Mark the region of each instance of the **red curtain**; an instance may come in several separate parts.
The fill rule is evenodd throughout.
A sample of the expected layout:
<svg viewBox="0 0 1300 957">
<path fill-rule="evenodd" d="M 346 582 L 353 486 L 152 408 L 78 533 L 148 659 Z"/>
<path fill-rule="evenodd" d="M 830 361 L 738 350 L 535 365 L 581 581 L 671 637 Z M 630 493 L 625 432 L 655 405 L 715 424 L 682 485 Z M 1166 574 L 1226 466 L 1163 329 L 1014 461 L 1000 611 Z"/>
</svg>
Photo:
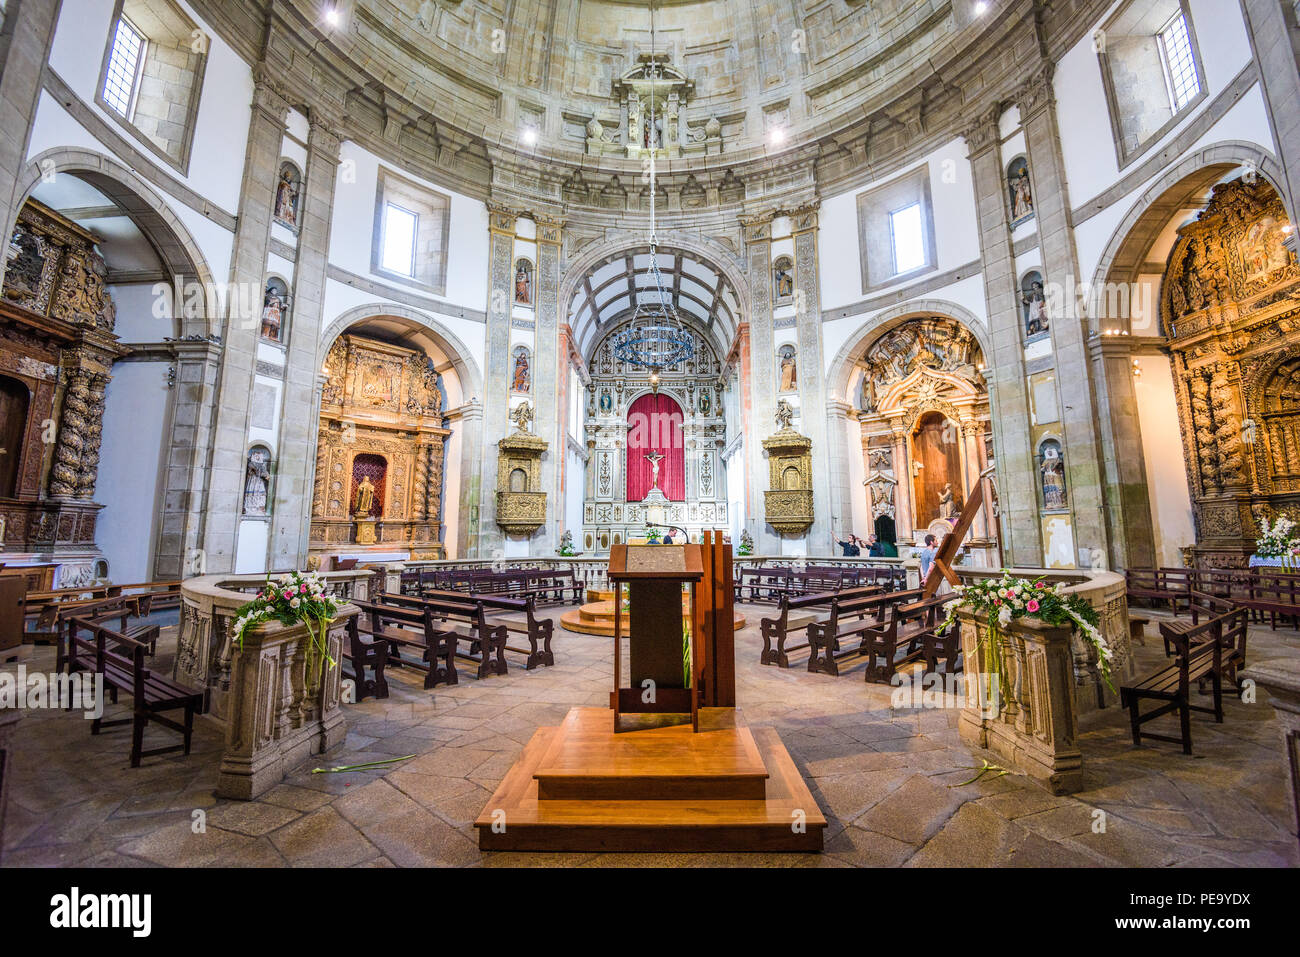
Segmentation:
<svg viewBox="0 0 1300 957">
<path fill-rule="evenodd" d="M 627 473 L 627 501 L 641 502 L 651 489 L 653 469 L 645 455 L 656 452 L 664 457 L 659 460 L 658 487 L 670 501 L 685 501 L 683 415 L 680 405 L 665 394 L 647 394 L 633 401 L 628 414 Z"/>
</svg>

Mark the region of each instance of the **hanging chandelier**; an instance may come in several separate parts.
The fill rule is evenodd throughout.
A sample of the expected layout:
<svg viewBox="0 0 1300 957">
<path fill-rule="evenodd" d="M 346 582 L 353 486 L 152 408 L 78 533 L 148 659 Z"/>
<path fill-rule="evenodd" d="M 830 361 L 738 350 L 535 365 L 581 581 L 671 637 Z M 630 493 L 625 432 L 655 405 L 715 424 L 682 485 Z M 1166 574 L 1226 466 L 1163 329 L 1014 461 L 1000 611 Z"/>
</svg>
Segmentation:
<svg viewBox="0 0 1300 957">
<path fill-rule="evenodd" d="M 650 370 L 651 387 L 657 392 L 660 373 L 665 369 L 690 358 L 694 351 L 693 340 L 676 310 L 672 298 L 665 287 L 657 259 L 657 241 L 656 222 L 657 186 L 656 154 L 660 146 L 659 133 L 655 121 L 655 88 L 660 69 L 655 53 L 654 3 L 650 6 L 652 49 L 646 75 L 650 82 L 648 126 L 649 162 L 648 169 L 651 201 L 649 235 L 651 286 L 644 289 L 634 289 L 634 311 L 628 323 L 614 338 L 613 349 L 615 355 L 621 362 Z"/>
</svg>

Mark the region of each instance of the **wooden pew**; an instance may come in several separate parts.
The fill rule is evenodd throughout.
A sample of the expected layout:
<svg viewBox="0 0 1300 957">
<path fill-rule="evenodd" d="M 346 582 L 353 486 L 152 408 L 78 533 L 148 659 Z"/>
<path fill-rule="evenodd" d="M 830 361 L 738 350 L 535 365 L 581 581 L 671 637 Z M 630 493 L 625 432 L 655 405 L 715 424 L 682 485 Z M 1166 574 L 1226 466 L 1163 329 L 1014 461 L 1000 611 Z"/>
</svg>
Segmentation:
<svg viewBox="0 0 1300 957">
<path fill-rule="evenodd" d="M 783 594 L 780 598 L 777 617 L 760 619 L 760 630 L 764 642 L 759 662 L 764 665 L 773 664 L 783 668 L 789 668 L 789 655 L 811 647 L 807 640 L 807 630 L 816 619 L 807 621 L 800 625 L 790 626 L 789 613 L 828 606 L 838 597 L 842 599 L 880 595 L 884 592 L 881 587 L 873 585 L 837 591 L 827 591 L 798 596 Z M 804 643 L 788 645 L 788 640 L 803 631 Z"/>
<path fill-rule="evenodd" d="M 953 595 L 937 595 L 920 601 L 895 604 L 886 623 L 868 630 L 865 654 L 869 657 L 864 680 L 890 683 L 899 666 L 914 661 L 922 661 L 923 673 L 936 672 L 942 660 L 948 674 L 956 673 L 960 650 L 958 628 L 940 629 L 946 617 L 944 608 Z"/>
<path fill-rule="evenodd" d="M 1193 574 L 1187 569 L 1149 568 L 1130 568 L 1125 571 L 1127 597 L 1130 602 L 1135 599 L 1142 599 L 1152 602 L 1167 602 L 1175 616 L 1179 613 L 1179 602 L 1188 603 L 1193 584 Z"/>
<path fill-rule="evenodd" d="M 490 625 L 487 620 L 484 602 L 478 597 L 451 591 L 448 597 L 423 597 L 420 601 L 434 631 L 455 638 L 445 677 L 440 672 L 434 676 L 430 687 L 445 680 L 449 684 L 458 684 L 458 670 L 453 666 L 456 658 L 473 662 L 477 665 L 476 676 L 482 679 L 492 674 L 508 674 L 507 663 L 504 656 L 507 638 L 506 628 L 502 625 Z M 460 642 L 466 642 L 468 651 L 460 651 Z M 396 610 L 397 606 L 389 604 L 387 608 Z M 404 609 L 409 615 L 412 609 Z M 390 652 L 390 664 L 394 661 Z"/>
<path fill-rule="evenodd" d="M 116 633 L 133 640 L 146 642 L 150 658 L 155 655 L 159 626 L 138 622 L 131 625 L 131 619 L 145 617 L 149 614 L 148 597 L 135 595 L 127 596 L 121 595 L 88 602 L 78 602 L 64 607 L 56 606 L 56 617 L 55 628 L 56 636 L 61 636 L 73 618 L 79 618 L 99 625 L 112 620 L 119 621 Z M 56 671 L 62 671 L 64 661 L 56 653 Z M 62 644 L 58 643 L 58 651 L 62 651 Z M 140 609 L 144 600 L 144 612 Z"/>
<path fill-rule="evenodd" d="M 1222 723 L 1222 680 L 1228 672 L 1228 659 L 1240 647 L 1243 659 L 1248 622 L 1246 609 L 1237 609 L 1183 632 L 1169 631 L 1165 634 L 1175 650 L 1174 661 L 1149 674 L 1134 684 L 1121 687 L 1121 706 L 1129 709 L 1134 744 L 1140 746 L 1144 738 L 1182 744 L 1184 754 L 1192 755 L 1190 712 L 1195 711 L 1214 715 L 1216 723 Z M 1181 736 L 1176 737 L 1143 731 L 1142 724 L 1175 711 L 1179 713 Z M 1208 708 L 1191 704 L 1191 684 L 1194 680 L 1200 686 L 1208 681 L 1212 685 L 1213 707 Z M 1149 700 L 1163 703 L 1145 714 L 1141 713 L 1141 703 Z M 1235 666 L 1230 673 L 1235 684 Z"/>
<path fill-rule="evenodd" d="M 97 718 L 92 722 L 91 733 L 97 735 L 102 728 L 132 723 L 133 729 L 130 765 L 139 768 L 142 757 L 181 751 L 188 755 L 191 748 L 194 715 L 203 707 L 203 694 L 180 686 L 148 669 L 144 663 L 147 646 L 157 640 L 158 625 L 153 625 L 138 639 L 125 636 L 96 621 L 73 616 L 68 623 L 66 642 L 61 637 L 59 659 L 67 665 L 68 672 L 100 673 L 116 704 L 119 690 L 132 695 L 133 713 L 131 718 L 108 720 Z M 183 734 L 183 744 L 143 750 L 144 729 L 151 720 Z M 184 723 L 164 717 L 163 712 L 184 709 Z M 81 631 L 91 636 L 83 639 Z"/>
<path fill-rule="evenodd" d="M 525 635 L 529 643 L 528 648 L 506 645 L 504 650 L 525 656 L 525 670 L 531 670 L 537 667 L 554 665 L 554 655 L 551 647 L 554 625 L 553 620 L 536 618 L 536 600 L 532 595 L 523 599 L 480 594 L 467 596 L 482 605 L 486 611 L 515 612 L 525 615 L 525 621 L 520 623 L 503 620 L 489 613 L 487 620 L 489 626 L 500 626 L 510 633 Z M 465 601 L 466 595 L 453 591 L 427 590 L 422 598 L 386 593 L 379 597 L 379 601 L 405 607 L 422 609 L 429 600 Z"/>
<path fill-rule="evenodd" d="M 398 607 L 382 601 L 352 601 L 361 611 L 349 625 L 349 646 L 345 656 L 353 666 L 359 701 L 367 689 L 378 697 L 387 697 L 387 682 L 384 673 L 387 667 L 410 667 L 425 673 L 424 688 L 429 689 L 440 683 L 457 684 L 455 664 L 457 637 L 452 631 L 436 625 L 429 610 Z M 368 665 L 375 677 L 366 679 L 365 669 Z M 380 644 L 387 647 L 382 653 L 373 646 Z"/>
<path fill-rule="evenodd" d="M 822 673 L 834 676 L 839 674 L 838 661 L 844 658 L 867 654 L 873 640 L 870 631 L 885 625 L 890 610 L 896 605 L 917 601 L 923 596 L 920 589 L 871 595 L 851 595 L 832 599 L 829 617 L 823 621 L 810 624 L 808 630 L 810 653 L 807 669 L 810 673 Z M 858 639 L 857 647 L 841 650 L 841 639 Z"/>
</svg>

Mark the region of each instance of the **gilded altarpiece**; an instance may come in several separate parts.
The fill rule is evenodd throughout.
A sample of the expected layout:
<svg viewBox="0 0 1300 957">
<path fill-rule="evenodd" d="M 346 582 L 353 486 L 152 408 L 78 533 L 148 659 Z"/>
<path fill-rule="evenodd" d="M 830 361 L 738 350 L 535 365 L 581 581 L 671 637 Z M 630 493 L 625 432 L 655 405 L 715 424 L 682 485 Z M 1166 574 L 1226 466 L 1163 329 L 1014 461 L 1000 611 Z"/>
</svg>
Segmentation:
<svg viewBox="0 0 1300 957">
<path fill-rule="evenodd" d="M 451 431 L 442 427 L 442 397 L 434 367 L 424 352 L 356 336 L 343 335 L 331 347 L 325 364 L 326 378 L 322 393 L 311 529 L 311 552 L 316 554 L 409 551 L 413 560 L 444 558 L 441 536 L 441 515 L 444 478 L 444 448 Z M 355 511 L 357 492 L 355 475 L 368 470 L 353 468 L 359 455 L 365 464 L 383 460 L 382 500 L 377 503 L 376 543 L 357 547 Z"/>
<path fill-rule="evenodd" d="M 862 370 L 859 419 L 867 489 L 873 521 L 882 515 L 893 519 L 899 541 L 914 541 L 931 529 L 942 530 L 938 523 L 954 521 L 967 495 L 990 464 L 990 411 L 982 351 L 972 332 L 956 320 L 940 316 L 911 319 L 883 333 L 866 351 L 860 363 Z M 996 541 L 987 508 L 977 515 L 967 546 L 996 562 Z"/>
<path fill-rule="evenodd" d="M 10 561 L 22 556 L 60 562 L 56 584 L 74 586 L 94 578 L 99 553 L 94 539 L 99 506 L 93 500 L 97 480 L 106 392 L 114 362 L 125 353 L 114 334 L 115 308 L 107 287 L 108 269 L 96 246 L 98 237 L 32 199 L 20 211 L 7 251 L 9 261 L 0 302 L 0 374 L 13 404 L 5 407 L 16 420 L 5 424 L 4 446 L 6 485 L 0 492 L 4 552 Z"/>
<path fill-rule="evenodd" d="M 1161 315 L 1172 356 L 1178 409 L 1197 540 L 1192 552 L 1198 564 L 1211 567 L 1244 567 L 1253 551 L 1259 521 L 1283 515 L 1300 521 L 1300 269 L 1289 247 L 1291 228 L 1280 198 L 1268 183 L 1258 176 L 1251 182 L 1241 179 L 1216 186 L 1205 211 L 1182 229 L 1170 256 L 1162 288 Z"/>
</svg>

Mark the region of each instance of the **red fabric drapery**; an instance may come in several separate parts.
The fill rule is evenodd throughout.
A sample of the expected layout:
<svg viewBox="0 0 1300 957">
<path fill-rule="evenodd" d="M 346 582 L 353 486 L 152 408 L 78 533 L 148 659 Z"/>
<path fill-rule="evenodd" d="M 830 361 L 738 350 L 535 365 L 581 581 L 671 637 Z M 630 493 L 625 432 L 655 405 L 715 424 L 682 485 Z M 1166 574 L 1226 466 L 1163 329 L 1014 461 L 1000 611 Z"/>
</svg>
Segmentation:
<svg viewBox="0 0 1300 957">
<path fill-rule="evenodd" d="M 665 394 L 647 394 L 633 401 L 628 414 L 627 471 L 627 501 L 634 502 L 642 501 L 651 489 L 653 469 L 651 462 L 644 457 L 652 453 L 660 453 L 658 487 L 670 501 L 685 501 L 683 415 L 680 405 Z"/>
</svg>

